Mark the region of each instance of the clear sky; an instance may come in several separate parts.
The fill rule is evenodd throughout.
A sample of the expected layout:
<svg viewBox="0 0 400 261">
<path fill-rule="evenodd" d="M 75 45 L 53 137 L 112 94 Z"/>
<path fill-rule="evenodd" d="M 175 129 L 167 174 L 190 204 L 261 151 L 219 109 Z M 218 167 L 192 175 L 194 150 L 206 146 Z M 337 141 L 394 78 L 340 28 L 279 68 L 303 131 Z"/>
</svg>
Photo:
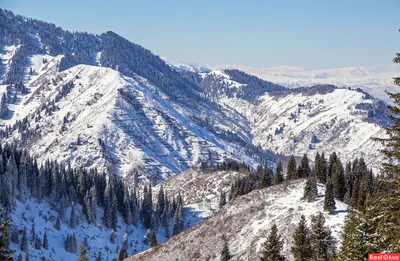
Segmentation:
<svg viewBox="0 0 400 261">
<path fill-rule="evenodd" d="M 259 67 L 279 66 L 283 65 L 301 67 L 308 69 L 331 68 L 354 66 L 365 66 L 390 63 L 396 51 L 400 53 L 400 0 L 288 0 L 284 1 L 248 0 L 67 0 L 0 0 L 0 7 L 22 15 L 54 23 L 68 30 L 98 33 L 112 30 L 128 39 L 149 49 L 154 53 L 172 60 L 212 65 L 237 64 Z"/>
</svg>

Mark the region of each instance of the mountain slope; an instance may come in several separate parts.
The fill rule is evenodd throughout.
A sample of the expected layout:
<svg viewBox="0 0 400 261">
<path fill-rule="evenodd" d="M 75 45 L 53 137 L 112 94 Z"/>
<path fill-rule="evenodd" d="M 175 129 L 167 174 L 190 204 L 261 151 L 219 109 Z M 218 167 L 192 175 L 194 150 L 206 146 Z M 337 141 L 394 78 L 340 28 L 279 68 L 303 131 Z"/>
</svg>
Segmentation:
<svg viewBox="0 0 400 261">
<path fill-rule="evenodd" d="M 143 260 L 149 261 L 154 260 L 219 260 L 223 244 L 222 236 L 228 238 L 228 243 L 232 256 L 232 260 L 258 260 L 260 253 L 261 245 L 266 239 L 270 228 L 273 223 L 277 223 L 278 229 L 284 239 L 284 255 L 293 260 L 290 250 L 292 243 L 292 234 L 301 214 L 305 215 L 307 220 L 319 211 L 323 210 L 324 187 L 319 186 L 320 195 L 316 202 L 308 203 L 301 199 L 303 195 L 304 181 L 296 181 L 289 184 L 285 184 L 251 192 L 232 201 L 206 220 L 179 234 L 160 246 L 126 259 L 130 261 Z M 335 238 L 339 240 L 347 207 L 344 203 L 336 201 L 337 209 L 334 215 L 325 214 L 326 222 L 331 229 Z"/>
<path fill-rule="evenodd" d="M 252 139 L 255 145 L 259 145 L 264 149 L 270 149 L 281 154 L 288 155 L 293 154 L 300 157 L 305 152 L 312 158 L 317 151 L 322 152 L 336 151 L 342 159 L 352 160 L 363 155 L 370 167 L 378 170 L 382 157 L 379 151 L 382 145 L 373 141 L 371 137 L 380 137 L 385 134 L 382 126 L 386 126 L 390 122 L 386 114 L 387 110 L 385 103 L 372 97 L 366 93 L 358 90 L 340 89 L 331 85 L 322 85 L 306 88 L 300 88 L 292 90 L 285 90 L 278 92 L 266 92 L 260 91 L 253 93 L 236 91 L 232 93 L 231 89 L 240 90 L 248 86 L 233 80 L 226 70 L 224 71 L 213 71 L 202 77 L 212 83 L 212 89 L 216 90 L 213 100 L 238 111 L 242 115 L 250 122 Z M 262 84 L 258 89 L 263 90 Z"/>
</svg>

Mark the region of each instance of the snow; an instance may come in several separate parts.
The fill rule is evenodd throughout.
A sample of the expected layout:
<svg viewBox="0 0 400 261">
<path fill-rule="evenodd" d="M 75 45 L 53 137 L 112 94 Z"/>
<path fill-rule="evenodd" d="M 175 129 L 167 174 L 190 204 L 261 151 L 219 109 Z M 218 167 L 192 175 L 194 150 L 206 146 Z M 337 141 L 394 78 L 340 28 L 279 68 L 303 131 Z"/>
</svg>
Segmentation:
<svg viewBox="0 0 400 261">
<path fill-rule="evenodd" d="M 324 189 L 323 184 L 318 184 L 319 195 L 314 202 L 307 202 L 302 199 L 305 184 L 304 180 L 253 191 L 230 202 L 220 210 L 212 214 L 209 218 L 169 240 L 158 248 L 150 250 L 129 258 L 128 261 L 141 260 L 151 261 L 156 260 L 219 260 L 223 242 L 222 237 L 225 236 L 228 240 L 228 245 L 232 255 L 232 260 L 258 260 L 262 244 L 266 239 L 270 228 L 273 223 L 277 224 L 278 230 L 284 241 L 283 254 L 291 261 L 293 257 L 291 251 L 293 232 L 300 219 L 300 215 L 305 215 L 308 224 L 310 227 L 310 217 L 320 211 L 324 213 L 326 224 L 331 230 L 338 248 L 341 243 L 340 236 L 344 226 L 344 220 L 347 214 L 347 205 L 337 200 L 334 215 L 323 212 Z"/>
<path fill-rule="evenodd" d="M 9 45 L 3 47 L 0 52 L 0 60 L 2 64 L 1 63 L 0 74 L 0 82 L 5 80 L 9 71 L 10 66 L 12 62 L 12 59 L 16 52 L 20 46 L 18 45 Z"/>
<path fill-rule="evenodd" d="M 103 210 L 99 207 L 97 213 L 97 224 L 89 224 L 86 222 L 82 212 L 82 206 L 79 205 L 75 206 L 75 212 L 78 218 L 77 226 L 73 229 L 68 226 L 72 207 L 68 207 L 65 211 L 65 215 L 62 219 L 61 228 L 59 231 L 55 229 L 56 218 L 60 215 L 46 200 L 37 200 L 31 198 L 24 203 L 16 200 L 16 207 L 11 216 L 12 220 L 12 227 L 22 231 L 26 226 L 29 239 L 33 220 L 35 223 L 35 230 L 40 239 L 43 240 L 44 232 L 47 232 L 49 247 L 47 251 L 46 249 L 36 250 L 32 244 L 29 248 L 30 261 L 41 261 L 42 255 L 52 261 L 62 261 L 77 260 L 79 252 L 79 246 L 87 237 L 88 243 L 88 256 L 90 260 L 95 260 L 99 252 L 102 252 L 103 260 L 111 260 L 118 257 L 117 247 L 121 248 L 123 244 L 124 233 L 128 233 L 128 243 L 129 247 L 127 251 L 129 255 L 144 251 L 149 248 L 149 243 L 143 241 L 147 231 L 141 224 L 137 226 L 124 224 L 122 216 L 118 215 L 118 228 L 116 232 L 117 238 L 115 245 L 110 242 L 111 229 L 104 227 L 102 223 Z M 184 213 L 185 227 L 188 228 L 205 219 L 208 216 L 201 209 L 197 209 L 195 205 L 184 206 Z M 68 234 L 72 235 L 72 232 L 76 234 L 78 251 L 77 254 L 67 252 L 64 247 L 64 242 Z M 162 226 L 156 232 L 157 241 L 160 243 L 166 241 L 165 230 Z M 20 244 L 11 243 L 10 248 L 16 250 L 14 257 L 16 257 L 21 253 L 24 257 L 24 253 L 20 250 Z M 172 234 L 173 221 L 171 217 L 169 224 L 170 233 Z M 19 236 L 20 242 L 22 237 Z M 29 244 L 33 243 L 29 240 Z"/>
<path fill-rule="evenodd" d="M 49 55 L 34 55 L 30 57 L 29 58 L 28 66 L 25 69 L 25 71 L 24 84 L 28 85 L 36 79 L 42 74 L 47 71 L 48 67 L 53 65 L 52 64 L 52 59 L 53 61 L 54 57 Z M 47 63 L 43 63 L 43 59 L 47 59 Z M 30 71 L 32 67 L 33 74 L 31 75 L 30 76 Z"/>
<path fill-rule="evenodd" d="M 329 69 L 307 70 L 300 68 L 284 66 L 261 68 L 257 68 L 240 65 L 223 65 L 216 68 L 232 68 L 239 69 L 265 80 L 273 82 L 290 88 L 303 87 L 308 87 L 320 84 L 332 84 L 341 87 L 345 87 L 360 88 L 375 97 L 388 102 L 392 102 L 384 90 L 392 92 L 400 92 L 400 87 L 393 83 L 393 78 L 400 75 L 400 65 L 380 65 L 364 67 L 362 66 L 356 66 L 343 68 Z"/>
<path fill-rule="evenodd" d="M 164 60 L 165 63 L 169 65 L 172 69 L 180 71 L 188 71 L 198 73 L 202 73 L 211 71 L 210 69 L 205 66 L 201 65 L 197 65 L 184 63 L 167 59 L 166 57 L 159 57 Z"/>
</svg>

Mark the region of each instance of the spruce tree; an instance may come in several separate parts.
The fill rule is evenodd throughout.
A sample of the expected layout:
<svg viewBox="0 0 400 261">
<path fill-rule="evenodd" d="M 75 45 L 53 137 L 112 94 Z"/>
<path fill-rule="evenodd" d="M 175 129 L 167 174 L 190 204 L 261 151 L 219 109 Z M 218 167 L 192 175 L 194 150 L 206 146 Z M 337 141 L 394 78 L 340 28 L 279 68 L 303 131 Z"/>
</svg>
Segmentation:
<svg viewBox="0 0 400 261">
<path fill-rule="evenodd" d="M 315 199 L 318 195 L 317 185 L 315 176 L 313 175 L 311 175 L 307 180 L 304 190 L 303 198 L 308 202 L 316 201 L 315 200 Z"/>
<path fill-rule="evenodd" d="M 60 230 L 61 228 L 61 220 L 59 216 L 58 216 L 55 224 L 55 228 L 56 230 Z"/>
<path fill-rule="evenodd" d="M 283 169 L 282 162 L 279 160 L 277 164 L 276 171 L 274 177 L 274 185 L 277 185 L 283 182 Z"/>
<path fill-rule="evenodd" d="M 272 224 L 271 230 L 268 236 L 267 240 L 263 245 L 262 254 L 260 258 L 260 261 L 285 261 L 286 259 L 281 253 L 281 252 L 283 248 L 283 240 L 281 240 L 281 236 L 278 233 L 277 229 L 276 224 Z"/>
<path fill-rule="evenodd" d="M 119 253 L 118 260 L 118 261 L 122 261 L 126 259 L 127 258 L 128 258 L 127 250 L 124 248 L 122 248 Z"/>
<path fill-rule="evenodd" d="M 328 213 L 333 213 L 336 208 L 333 189 L 333 184 L 331 179 L 328 179 L 325 190 L 324 206 L 324 210 L 330 212 Z"/>
<path fill-rule="evenodd" d="M 155 231 L 153 230 L 152 229 L 150 236 L 150 247 L 154 247 L 158 245 L 158 244 Z"/>
<path fill-rule="evenodd" d="M 226 239 L 227 238 L 223 238 L 224 242 L 223 247 L 221 251 L 220 261 L 229 261 L 231 258 L 230 249 L 229 251 L 228 243 Z"/>
<path fill-rule="evenodd" d="M 43 248 L 47 250 L 48 250 L 48 245 L 47 232 L 45 231 L 43 239 Z"/>
<path fill-rule="evenodd" d="M 311 170 L 309 166 L 309 161 L 307 155 L 308 154 L 304 154 L 300 162 L 300 164 L 298 168 L 298 178 L 303 178 L 307 177 L 311 174 Z"/>
<path fill-rule="evenodd" d="M 80 255 L 78 260 L 81 261 L 89 261 L 89 258 L 87 256 L 87 251 L 86 246 L 84 242 L 83 241 L 80 245 Z"/>
<path fill-rule="evenodd" d="M 222 208 L 226 203 L 226 193 L 223 191 L 221 191 L 220 195 L 219 204 L 219 208 Z"/>
<path fill-rule="evenodd" d="M 340 200 L 343 201 L 346 193 L 346 183 L 343 165 L 341 161 L 337 158 L 332 167 L 332 178 L 333 186 L 334 196 Z"/>
<path fill-rule="evenodd" d="M 75 209 L 75 208 L 76 207 L 72 206 L 70 218 L 70 220 L 69 224 L 70 228 L 75 228 L 77 224 Z"/>
<path fill-rule="evenodd" d="M 310 237 L 311 247 L 313 251 L 313 260 L 320 261 L 331 261 L 336 255 L 335 242 L 328 227 L 325 226 L 325 219 L 323 213 L 320 212 L 316 215 L 311 217 L 311 222 Z"/>
<path fill-rule="evenodd" d="M 302 215 L 293 235 L 293 245 L 291 250 L 296 261 L 307 261 L 311 259 L 312 255 L 312 250 L 310 244 L 310 236 L 308 226 L 307 228 L 306 220 L 304 215 Z"/>
<path fill-rule="evenodd" d="M 289 180 L 296 179 L 297 177 L 297 166 L 296 161 L 294 155 L 291 155 L 287 165 L 287 170 L 286 179 Z"/>
<path fill-rule="evenodd" d="M 21 238 L 21 243 L 20 247 L 21 251 L 25 252 L 28 248 L 28 240 L 26 226 L 23 231 L 22 240 Z"/>
<path fill-rule="evenodd" d="M 16 251 L 14 251 L 9 249 L 8 235 L 9 233 L 10 220 L 7 218 L 5 218 L 4 211 L 0 207 L 0 260 L 9 261 L 13 260 L 12 254 Z"/>
</svg>

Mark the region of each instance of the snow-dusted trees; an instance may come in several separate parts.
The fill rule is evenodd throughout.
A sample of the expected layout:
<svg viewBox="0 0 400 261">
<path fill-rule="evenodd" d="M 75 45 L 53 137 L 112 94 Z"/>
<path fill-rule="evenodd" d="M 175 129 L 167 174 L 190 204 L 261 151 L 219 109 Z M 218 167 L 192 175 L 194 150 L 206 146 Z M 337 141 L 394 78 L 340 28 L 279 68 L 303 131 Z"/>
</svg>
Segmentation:
<svg viewBox="0 0 400 261">
<path fill-rule="evenodd" d="M 15 251 L 9 249 L 9 238 L 8 240 L 9 232 L 10 220 L 6 218 L 4 214 L 4 210 L 0 208 L 0 260 L 8 261 L 12 261 L 13 259 L 12 255 Z"/>
<path fill-rule="evenodd" d="M 150 187 L 145 186 L 143 193 L 143 200 L 141 210 L 141 214 L 143 218 L 143 223 L 144 227 L 148 229 L 149 228 L 151 227 L 152 218 L 153 214 L 152 199 L 152 189 L 150 185 L 148 186 Z"/>
<path fill-rule="evenodd" d="M 117 199 L 115 191 L 115 177 L 110 175 L 109 180 L 107 186 L 104 193 L 104 213 L 103 222 L 105 226 L 112 228 L 115 230 L 117 229 Z"/>
<path fill-rule="evenodd" d="M 286 259 L 282 254 L 283 245 L 283 241 L 278 233 L 277 227 L 274 223 L 271 228 L 270 232 L 267 238 L 267 241 L 263 244 L 262 253 L 260 257 L 260 261 L 285 261 Z"/>
<path fill-rule="evenodd" d="M 284 178 L 283 175 L 283 166 L 281 161 L 279 160 L 277 164 L 276 171 L 274 177 L 274 185 L 276 185 L 282 183 Z"/>
<path fill-rule="evenodd" d="M 334 197 L 333 184 L 332 180 L 329 178 L 327 182 L 325 190 L 324 205 L 324 210 L 330 213 L 334 213 L 333 212 L 336 208 L 335 201 Z"/>
<path fill-rule="evenodd" d="M 43 247 L 44 249 L 48 249 L 49 245 L 48 244 L 47 232 L 45 230 L 43 238 Z"/>
<path fill-rule="evenodd" d="M 4 119 L 8 116 L 9 110 L 8 106 L 7 105 L 7 99 L 5 93 L 3 93 L 3 95 L 0 101 L 0 118 Z"/>
<path fill-rule="evenodd" d="M 77 224 L 77 219 L 75 211 L 75 206 L 73 205 L 71 209 L 70 220 L 69 224 L 70 228 L 75 228 Z"/>
<path fill-rule="evenodd" d="M 296 161 L 294 156 L 292 155 L 291 155 L 287 165 L 287 169 L 286 178 L 288 180 L 290 180 L 298 178 L 297 174 L 298 174 Z"/>
<path fill-rule="evenodd" d="M 76 237 L 74 232 L 72 235 L 70 235 L 68 234 L 66 239 L 64 243 L 65 249 L 68 252 L 72 253 L 76 253 L 77 251 L 77 242 Z"/>
<path fill-rule="evenodd" d="M 312 251 L 310 243 L 310 234 L 309 229 L 307 226 L 306 220 L 304 215 L 302 215 L 293 235 L 293 245 L 291 249 L 291 250 L 296 261 L 307 261 L 311 259 L 312 255 Z"/>
<path fill-rule="evenodd" d="M 150 247 L 154 247 L 158 245 L 157 239 L 156 236 L 155 230 L 153 229 L 150 234 Z"/>
<path fill-rule="evenodd" d="M 325 219 L 323 213 L 320 212 L 315 215 L 311 217 L 311 221 L 310 238 L 312 253 L 314 260 L 329 261 L 336 256 L 336 252 L 335 243 L 334 239 L 329 228 L 325 226 Z"/>
<path fill-rule="evenodd" d="M 174 215 L 174 222 L 173 231 L 173 235 L 176 235 L 180 233 L 184 230 L 184 220 L 183 211 L 183 207 L 182 205 L 178 203 L 178 205 Z"/>
<path fill-rule="evenodd" d="M 303 198 L 307 201 L 310 202 L 314 201 L 318 194 L 316 179 L 314 175 L 311 175 L 307 180 L 304 190 Z"/>
<path fill-rule="evenodd" d="M 220 257 L 220 261 L 229 261 L 231 258 L 230 250 L 229 249 L 227 240 L 224 236 L 223 240 L 224 242 L 223 247 L 221 251 Z"/>
</svg>

